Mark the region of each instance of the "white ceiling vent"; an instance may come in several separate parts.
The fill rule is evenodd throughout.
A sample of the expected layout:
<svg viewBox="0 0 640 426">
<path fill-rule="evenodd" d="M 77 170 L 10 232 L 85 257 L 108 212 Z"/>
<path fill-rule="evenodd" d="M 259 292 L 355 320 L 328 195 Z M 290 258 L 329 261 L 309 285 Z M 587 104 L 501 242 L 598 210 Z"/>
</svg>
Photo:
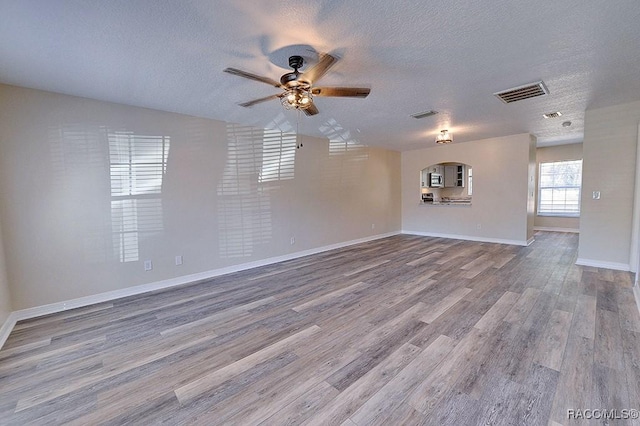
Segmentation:
<svg viewBox="0 0 640 426">
<path fill-rule="evenodd" d="M 498 92 L 493 94 L 506 103 L 510 103 L 534 97 L 545 95 L 550 93 L 542 81 L 537 82 L 517 87 Z"/>
<path fill-rule="evenodd" d="M 411 116 L 417 119 L 425 118 L 431 116 L 438 114 L 438 111 L 430 110 L 428 111 L 427 111 L 411 114 Z"/>
<path fill-rule="evenodd" d="M 543 117 L 546 118 L 557 118 L 563 115 L 562 114 L 562 113 L 558 111 L 554 112 L 551 112 L 543 114 Z"/>
</svg>

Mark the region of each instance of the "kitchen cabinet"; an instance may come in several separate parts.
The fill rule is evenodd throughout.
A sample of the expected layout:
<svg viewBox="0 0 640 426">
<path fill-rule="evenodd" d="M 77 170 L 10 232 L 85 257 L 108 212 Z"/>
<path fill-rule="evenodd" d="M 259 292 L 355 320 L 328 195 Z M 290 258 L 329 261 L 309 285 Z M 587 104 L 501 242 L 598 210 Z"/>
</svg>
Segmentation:
<svg viewBox="0 0 640 426">
<path fill-rule="evenodd" d="M 456 186 L 459 187 L 464 187 L 465 185 L 465 166 L 463 165 L 460 165 L 456 166 Z"/>
<path fill-rule="evenodd" d="M 444 187 L 464 187 L 464 165 L 460 164 L 456 165 L 450 165 L 444 166 Z"/>
<path fill-rule="evenodd" d="M 458 186 L 456 185 L 457 177 L 457 166 L 453 166 L 449 165 L 444 167 L 444 186 L 445 188 Z"/>
<path fill-rule="evenodd" d="M 428 167 L 425 170 L 429 173 L 444 174 L 444 165 L 440 164 L 436 164 Z"/>
</svg>

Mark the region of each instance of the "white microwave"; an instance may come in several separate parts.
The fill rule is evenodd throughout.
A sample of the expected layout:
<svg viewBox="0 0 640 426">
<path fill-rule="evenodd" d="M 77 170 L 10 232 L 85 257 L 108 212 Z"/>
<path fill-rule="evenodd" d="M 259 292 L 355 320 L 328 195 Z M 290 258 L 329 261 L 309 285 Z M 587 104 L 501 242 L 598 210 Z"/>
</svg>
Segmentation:
<svg viewBox="0 0 640 426">
<path fill-rule="evenodd" d="M 441 174 L 437 173 L 430 173 L 429 176 L 429 186 L 439 188 L 444 186 L 443 176 Z"/>
</svg>

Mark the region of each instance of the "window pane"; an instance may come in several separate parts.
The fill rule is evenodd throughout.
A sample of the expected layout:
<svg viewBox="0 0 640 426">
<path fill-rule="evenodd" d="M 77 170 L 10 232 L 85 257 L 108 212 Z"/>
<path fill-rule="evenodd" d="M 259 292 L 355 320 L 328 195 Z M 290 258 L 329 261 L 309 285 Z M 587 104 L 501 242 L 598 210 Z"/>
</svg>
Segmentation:
<svg viewBox="0 0 640 426">
<path fill-rule="evenodd" d="M 538 214 L 545 215 L 572 216 L 578 216 L 580 211 L 581 170 L 582 160 L 576 160 L 574 161 L 565 161 L 545 163 L 540 163 L 539 178 L 539 191 Z"/>
</svg>

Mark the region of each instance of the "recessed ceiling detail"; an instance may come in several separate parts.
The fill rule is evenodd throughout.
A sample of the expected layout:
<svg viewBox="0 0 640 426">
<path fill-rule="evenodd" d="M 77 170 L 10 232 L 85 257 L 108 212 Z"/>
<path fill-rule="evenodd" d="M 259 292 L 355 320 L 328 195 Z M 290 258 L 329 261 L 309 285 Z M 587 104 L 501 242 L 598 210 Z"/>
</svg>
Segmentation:
<svg viewBox="0 0 640 426">
<path fill-rule="evenodd" d="M 427 111 L 411 114 L 411 117 L 418 119 L 424 118 L 438 114 L 438 111 L 430 110 L 428 111 Z"/>
<path fill-rule="evenodd" d="M 493 94 L 505 103 L 510 103 L 522 100 L 544 95 L 548 94 L 549 92 L 542 80 L 537 82 L 505 90 Z"/>
<path fill-rule="evenodd" d="M 551 112 L 543 114 L 543 117 L 546 118 L 557 118 L 563 115 L 562 114 L 562 113 L 558 111 L 554 112 Z"/>
</svg>

